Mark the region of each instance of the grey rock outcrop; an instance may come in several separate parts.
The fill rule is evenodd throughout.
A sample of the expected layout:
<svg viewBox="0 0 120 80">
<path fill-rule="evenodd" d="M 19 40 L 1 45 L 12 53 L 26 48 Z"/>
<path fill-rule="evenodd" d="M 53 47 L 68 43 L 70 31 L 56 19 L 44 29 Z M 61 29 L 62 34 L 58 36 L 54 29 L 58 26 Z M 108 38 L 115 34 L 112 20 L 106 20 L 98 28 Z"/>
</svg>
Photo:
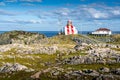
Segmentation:
<svg viewBox="0 0 120 80">
<path fill-rule="evenodd" d="M 51 54 L 56 53 L 57 50 L 59 50 L 58 47 L 53 45 L 54 46 L 33 46 L 21 44 L 9 44 L 5 45 L 0 45 L 0 52 L 5 52 L 10 50 L 13 49 L 17 52 L 15 53 L 26 54 L 37 54 L 42 53 L 40 54 L 44 53 Z"/>
<path fill-rule="evenodd" d="M 0 66 L 0 73 L 12 72 L 17 71 L 23 71 L 28 70 L 26 71 L 30 70 L 25 66 L 18 63 L 13 64 L 9 63 L 4 64 L 1 68 Z M 32 69 L 31 68 L 31 70 L 32 70 Z"/>
<path fill-rule="evenodd" d="M 102 69 L 101 67 L 99 71 L 102 72 L 106 73 L 110 72 L 110 69 L 106 67 L 102 67 Z"/>
<path fill-rule="evenodd" d="M 113 69 L 112 68 L 111 73 L 115 74 L 120 75 L 120 68 L 116 68 L 118 69 Z"/>
<path fill-rule="evenodd" d="M 77 45 L 74 47 L 75 50 L 78 51 L 86 49 L 89 45 L 86 43 L 82 43 Z"/>
<path fill-rule="evenodd" d="M 39 40 L 45 38 L 46 36 L 42 34 L 35 33 L 23 31 L 9 31 L 11 32 L 6 32 L 2 34 L 0 34 L 0 45 L 9 44 L 17 43 L 22 44 L 31 44 L 37 42 L 39 42 Z"/>
<path fill-rule="evenodd" d="M 74 64 L 72 65 L 77 64 L 84 64 L 99 63 L 105 64 L 108 63 L 110 64 L 115 63 L 119 63 L 120 61 L 120 54 L 118 54 L 118 52 L 109 48 L 98 48 L 94 46 L 91 46 L 96 48 L 89 49 L 84 52 L 87 53 L 86 55 L 82 56 L 76 56 L 70 57 L 66 59 L 63 60 L 63 63 L 70 64 Z M 76 50 L 81 50 L 81 46 L 78 45 L 76 46 L 75 47 Z"/>
</svg>

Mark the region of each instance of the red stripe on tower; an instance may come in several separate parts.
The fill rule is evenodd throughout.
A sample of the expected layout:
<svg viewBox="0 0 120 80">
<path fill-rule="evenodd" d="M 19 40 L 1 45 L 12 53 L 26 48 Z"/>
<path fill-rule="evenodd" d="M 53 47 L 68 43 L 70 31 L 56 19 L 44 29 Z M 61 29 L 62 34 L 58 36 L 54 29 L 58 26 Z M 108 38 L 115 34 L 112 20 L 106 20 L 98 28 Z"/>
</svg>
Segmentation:
<svg viewBox="0 0 120 80">
<path fill-rule="evenodd" d="M 68 25 L 67 28 L 67 33 L 69 36 L 70 33 Z"/>
<path fill-rule="evenodd" d="M 72 34 L 74 34 L 74 30 L 72 25 L 71 28 Z"/>
</svg>

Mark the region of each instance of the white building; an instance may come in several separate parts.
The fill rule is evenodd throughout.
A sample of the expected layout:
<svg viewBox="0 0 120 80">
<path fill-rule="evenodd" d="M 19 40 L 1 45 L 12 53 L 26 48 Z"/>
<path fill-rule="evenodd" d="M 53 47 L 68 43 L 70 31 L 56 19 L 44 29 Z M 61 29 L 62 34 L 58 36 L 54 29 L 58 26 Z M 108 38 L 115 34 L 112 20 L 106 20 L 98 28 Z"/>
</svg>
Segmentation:
<svg viewBox="0 0 120 80">
<path fill-rule="evenodd" d="M 65 34 L 65 35 L 76 34 L 78 34 L 78 32 L 76 28 L 74 28 L 76 27 L 72 25 L 72 21 L 70 19 L 69 21 L 68 19 L 67 24 L 64 29 L 65 31 L 64 30 Z"/>
<path fill-rule="evenodd" d="M 112 33 L 110 29 L 104 28 L 100 28 L 95 31 L 91 33 L 93 34 L 96 35 L 111 35 Z"/>
<path fill-rule="evenodd" d="M 74 34 L 78 34 L 78 33 L 77 29 L 73 26 L 67 26 L 69 27 L 65 26 L 65 35 Z"/>
</svg>

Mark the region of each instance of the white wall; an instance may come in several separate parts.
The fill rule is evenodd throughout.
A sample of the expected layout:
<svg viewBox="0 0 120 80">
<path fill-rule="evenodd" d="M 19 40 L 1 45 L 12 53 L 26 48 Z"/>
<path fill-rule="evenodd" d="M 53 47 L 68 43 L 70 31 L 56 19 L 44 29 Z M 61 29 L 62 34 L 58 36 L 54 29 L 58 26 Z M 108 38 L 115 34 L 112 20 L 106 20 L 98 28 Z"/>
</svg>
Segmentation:
<svg viewBox="0 0 120 80">
<path fill-rule="evenodd" d="M 110 31 L 94 31 L 96 32 L 92 32 L 92 34 L 106 34 L 111 35 L 113 33 Z"/>
</svg>

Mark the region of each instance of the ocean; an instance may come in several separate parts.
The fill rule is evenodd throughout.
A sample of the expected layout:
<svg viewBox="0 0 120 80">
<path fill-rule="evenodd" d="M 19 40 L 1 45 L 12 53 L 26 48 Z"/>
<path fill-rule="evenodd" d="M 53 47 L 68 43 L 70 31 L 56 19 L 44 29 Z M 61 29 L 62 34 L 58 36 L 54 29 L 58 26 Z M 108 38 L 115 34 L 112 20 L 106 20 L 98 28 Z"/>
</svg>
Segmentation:
<svg viewBox="0 0 120 80">
<path fill-rule="evenodd" d="M 27 32 L 31 32 L 43 34 L 47 36 L 47 37 L 51 37 L 57 35 L 58 33 L 58 31 L 29 31 Z M 87 34 L 93 32 L 91 31 L 81 31 L 83 32 L 79 31 L 78 33 L 80 34 L 87 35 Z M 120 34 L 120 31 L 112 31 L 112 34 Z M 0 31 L 0 35 L 1 34 L 9 31 Z"/>
</svg>

